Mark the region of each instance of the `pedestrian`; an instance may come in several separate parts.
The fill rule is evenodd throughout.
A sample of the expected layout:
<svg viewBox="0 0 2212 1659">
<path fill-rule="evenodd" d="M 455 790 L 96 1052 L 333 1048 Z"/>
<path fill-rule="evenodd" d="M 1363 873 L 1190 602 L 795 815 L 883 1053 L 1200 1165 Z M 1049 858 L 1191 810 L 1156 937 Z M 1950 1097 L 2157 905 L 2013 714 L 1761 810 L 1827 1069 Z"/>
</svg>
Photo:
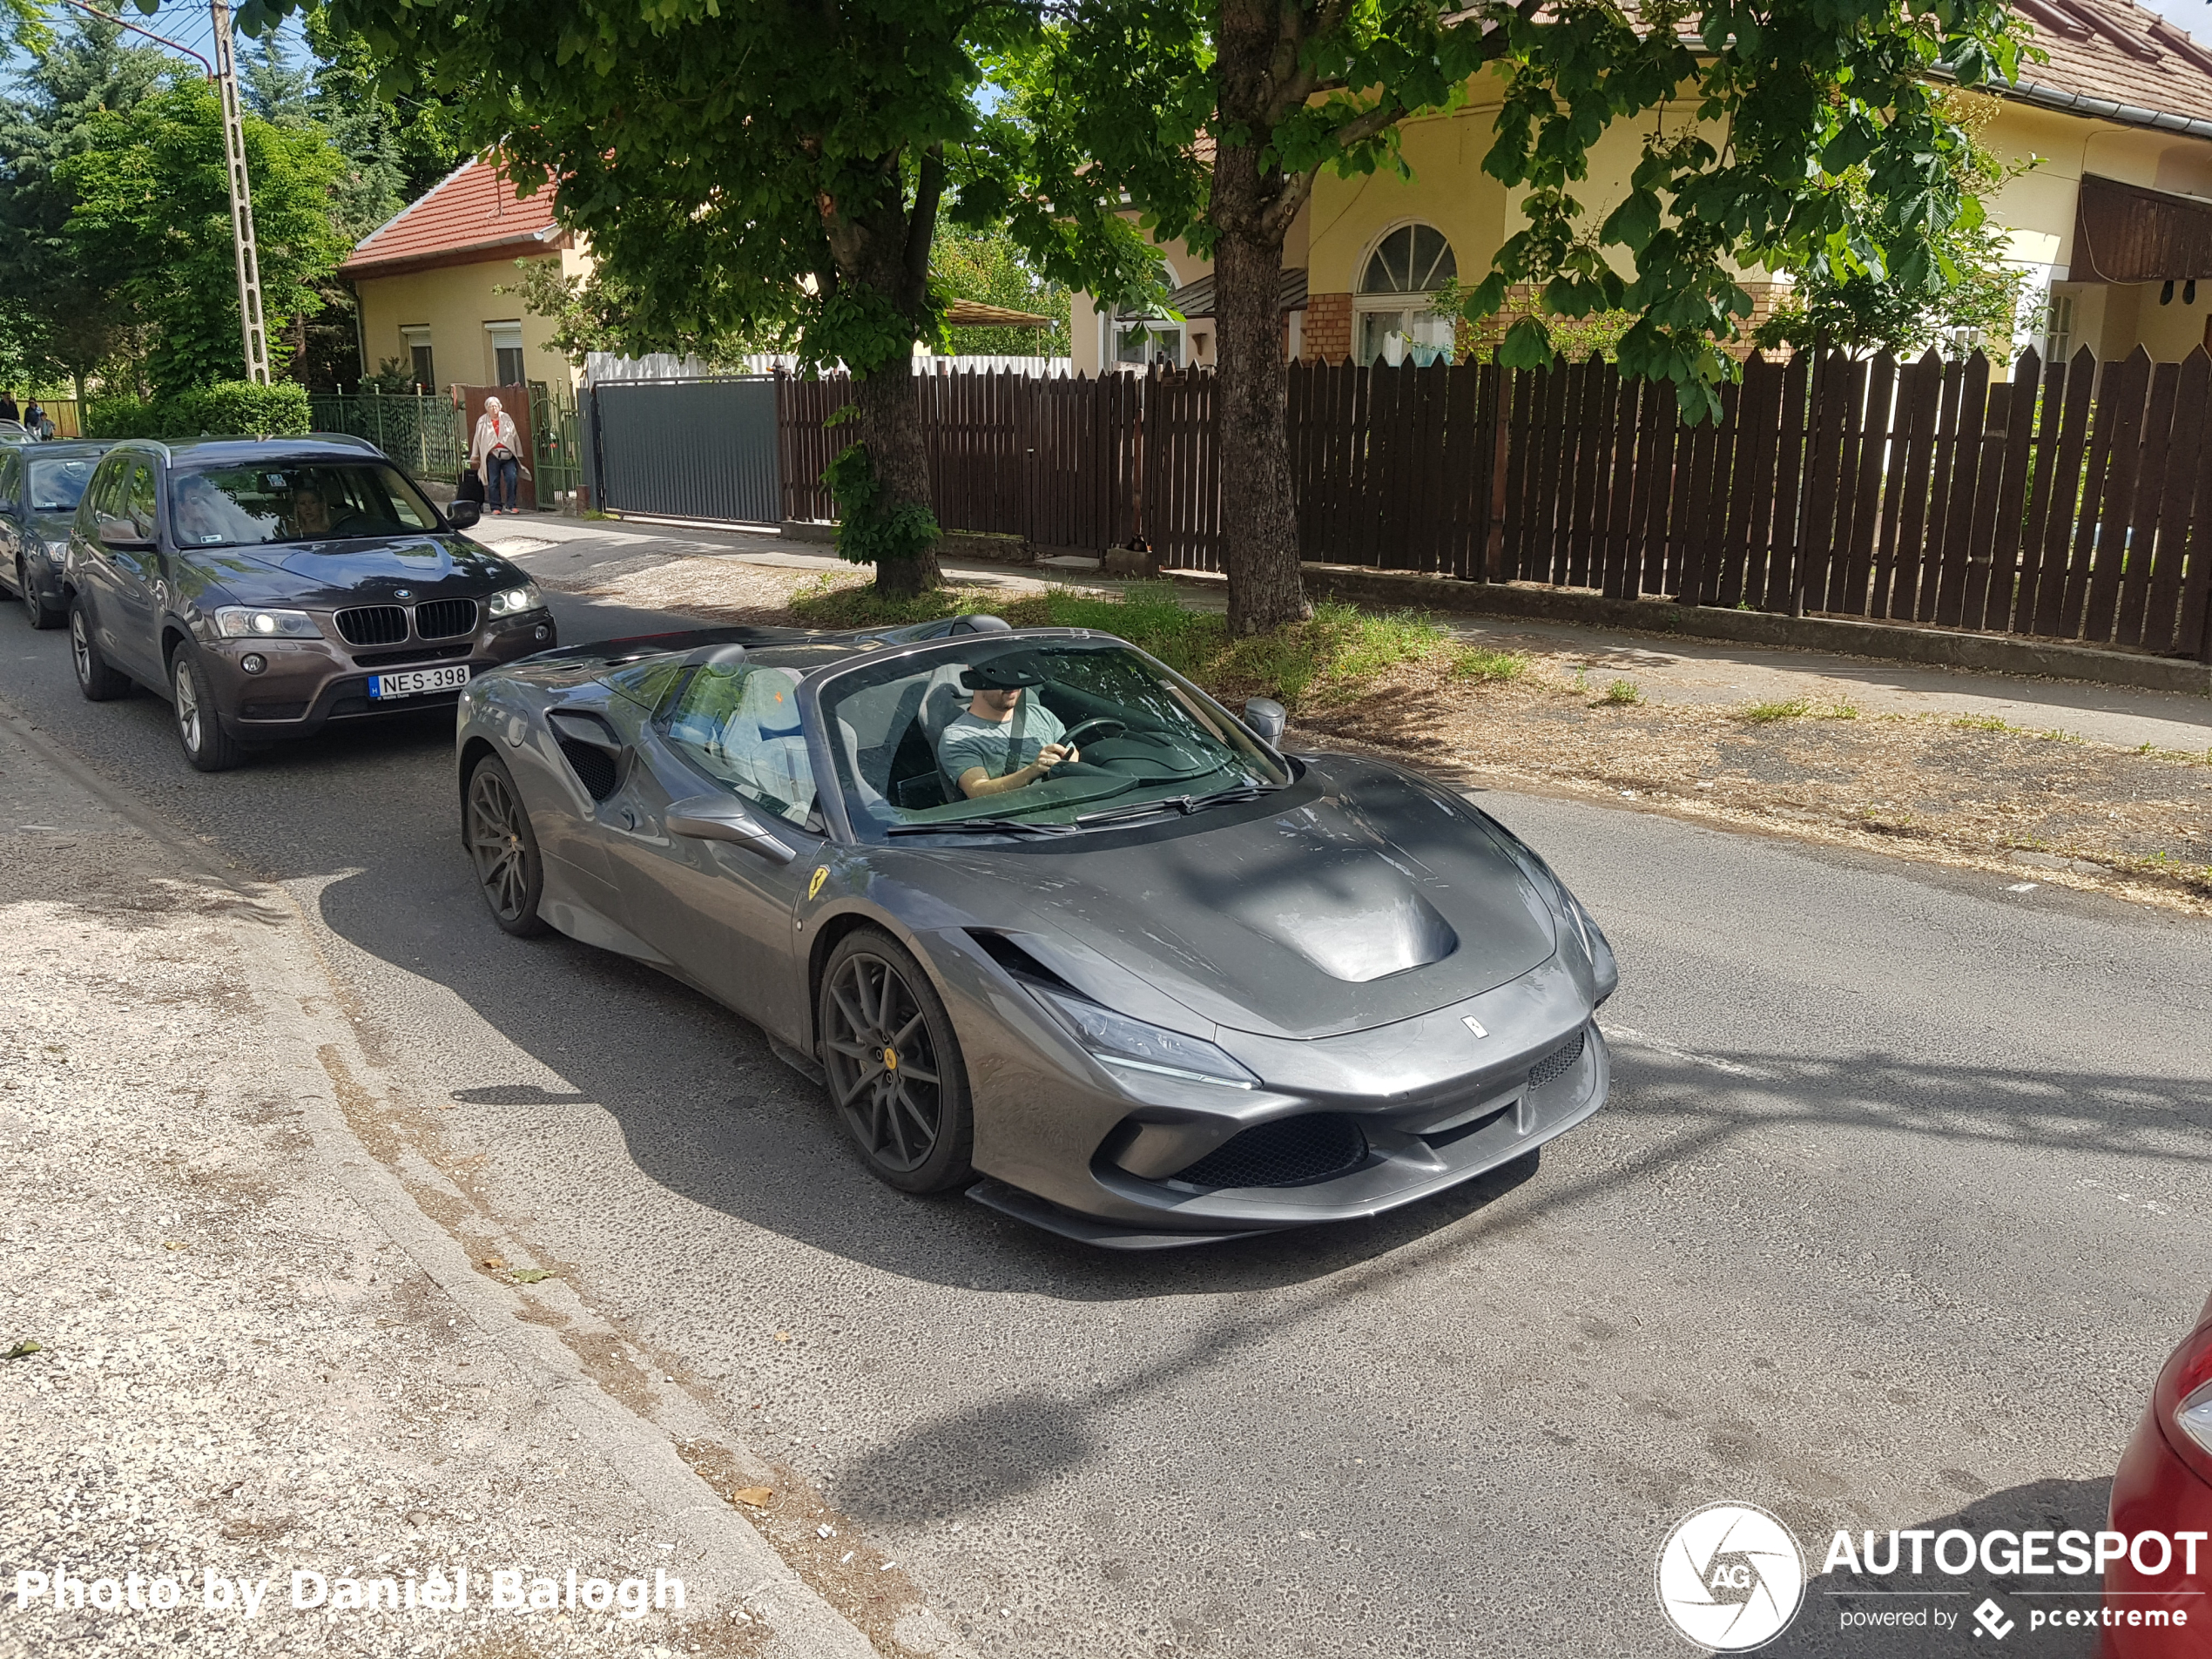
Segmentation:
<svg viewBox="0 0 2212 1659">
<path fill-rule="evenodd" d="M 11 390 L 0 390 L 0 421 L 21 422 L 20 411 Z"/>
<path fill-rule="evenodd" d="M 472 468 L 480 469 L 485 484 L 488 514 L 518 514 L 518 475 L 528 475 L 521 462 L 519 433 L 512 417 L 505 413 L 500 399 L 488 396 L 474 432 L 469 459 Z"/>
<path fill-rule="evenodd" d="M 53 436 L 53 425 L 35 395 L 24 408 L 21 418 L 23 422 L 33 438 L 44 442 Z"/>
</svg>

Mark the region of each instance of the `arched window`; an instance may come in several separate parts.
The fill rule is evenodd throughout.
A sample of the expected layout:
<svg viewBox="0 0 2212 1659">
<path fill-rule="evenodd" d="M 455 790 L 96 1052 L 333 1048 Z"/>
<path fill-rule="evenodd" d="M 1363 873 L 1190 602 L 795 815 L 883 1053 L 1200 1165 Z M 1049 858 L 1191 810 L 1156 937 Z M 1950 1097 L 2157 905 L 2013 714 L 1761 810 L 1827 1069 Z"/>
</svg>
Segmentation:
<svg viewBox="0 0 2212 1659">
<path fill-rule="evenodd" d="M 1384 235 L 1366 260 L 1355 300 L 1355 355 L 1361 366 L 1380 362 L 1395 366 L 1409 356 L 1418 364 L 1452 361 L 1453 319 L 1432 313 L 1428 303 L 1434 292 L 1456 279 L 1456 260 L 1450 245 L 1440 231 L 1424 223 L 1399 226 Z"/>
</svg>

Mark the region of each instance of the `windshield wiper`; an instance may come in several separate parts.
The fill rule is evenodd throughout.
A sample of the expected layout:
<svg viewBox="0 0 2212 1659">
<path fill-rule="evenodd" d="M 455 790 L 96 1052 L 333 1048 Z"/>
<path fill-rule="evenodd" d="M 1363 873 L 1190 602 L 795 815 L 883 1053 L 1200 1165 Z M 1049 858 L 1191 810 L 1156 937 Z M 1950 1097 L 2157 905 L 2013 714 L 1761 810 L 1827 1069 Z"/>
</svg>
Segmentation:
<svg viewBox="0 0 2212 1659">
<path fill-rule="evenodd" d="M 896 824 L 887 826 L 885 833 L 890 836 L 981 831 L 1026 833 L 1044 835 L 1067 834 L 1071 826 L 1065 824 L 1046 824 L 1001 816 Z"/>
<path fill-rule="evenodd" d="M 1073 821 L 1079 826 L 1124 820 L 1163 812 L 1173 812 L 1186 815 L 1211 806 L 1238 804 L 1275 792 L 1281 786 L 1260 786 L 1244 785 L 1201 795 L 1186 795 L 1157 799 L 1079 816 Z"/>
</svg>

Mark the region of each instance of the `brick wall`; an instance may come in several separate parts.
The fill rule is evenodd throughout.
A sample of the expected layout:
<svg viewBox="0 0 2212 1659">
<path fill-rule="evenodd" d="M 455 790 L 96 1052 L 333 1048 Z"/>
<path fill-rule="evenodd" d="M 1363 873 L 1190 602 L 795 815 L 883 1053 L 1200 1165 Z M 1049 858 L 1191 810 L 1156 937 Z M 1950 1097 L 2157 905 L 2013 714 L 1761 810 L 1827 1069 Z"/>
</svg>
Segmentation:
<svg viewBox="0 0 2212 1659">
<path fill-rule="evenodd" d="M 1352 347 L 1352 297 L 1349 293 L 1310 293 L 1303 332 L 1303 361 L 1337 363 L 1351 358 Z"/>
</svg>

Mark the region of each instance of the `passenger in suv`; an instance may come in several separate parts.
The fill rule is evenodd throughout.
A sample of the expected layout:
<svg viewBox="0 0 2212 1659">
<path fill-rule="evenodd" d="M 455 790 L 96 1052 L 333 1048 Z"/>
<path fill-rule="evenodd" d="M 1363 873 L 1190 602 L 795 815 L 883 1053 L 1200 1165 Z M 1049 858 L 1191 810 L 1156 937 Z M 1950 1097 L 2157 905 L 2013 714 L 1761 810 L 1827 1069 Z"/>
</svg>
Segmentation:
<svg viewBox="0 0 2212 1659">
<path fill-rule="evenodd" d="M 443 514 L 391 462 L 373 447 L 330 439 L 222 439 L 119 444 L 101 462 L 78 508 L 63 575 L 75 673 L 87 699 L 108 701 L 139 682 L 169 698 L 186 759 L 203 772 L 238 765 L 253 743 L 314 735 L 327 726 L 453 705 L 471 675 L 556 644 L 556 628 L 540 593 L 518 568 L 455 533 L 477 521 L 475 504 L 458 502 Z"/>
</svg>

